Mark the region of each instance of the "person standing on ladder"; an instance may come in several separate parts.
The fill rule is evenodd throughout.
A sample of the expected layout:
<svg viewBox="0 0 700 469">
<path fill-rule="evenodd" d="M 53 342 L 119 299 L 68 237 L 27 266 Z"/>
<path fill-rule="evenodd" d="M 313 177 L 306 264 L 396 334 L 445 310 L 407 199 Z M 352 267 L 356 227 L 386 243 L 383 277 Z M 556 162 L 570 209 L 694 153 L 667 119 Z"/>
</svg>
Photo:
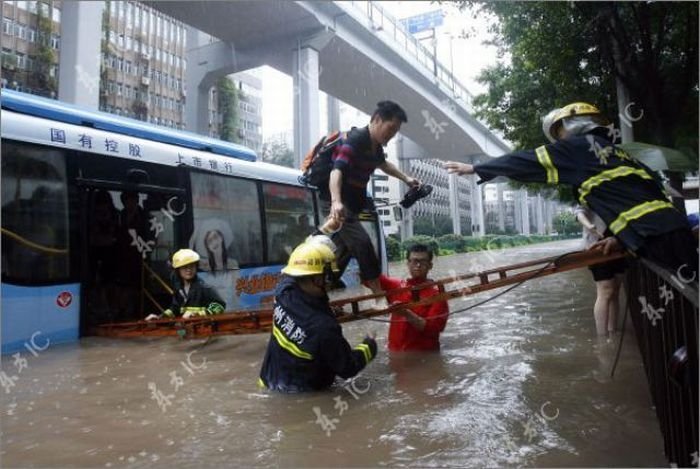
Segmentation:
<svg viewBox="0 0 700 469">
<path fill-rule="evenodd" d="M 419 187 L 420 181 L 405 174 L 387 159 L 383 149 L 407 121 L 406 113 L 399 105 L 391 101 L 383 101 L 378 103 L 368 126 L 360 129 L 355 128 L 349 132 L 343 142 L 335 148 L 332 156 L 333 164 L 327 187 L 320 187 L 320 196 L 322 203 L 322 211 L 336 223 L 342 225 L 333 239 L 340 249 L 338 255 L 340 271 L 343 272 L 351 255 L 356 258 L 360 269 L 360 276 L 364 284 L 376 294 L 382 291 L 379 279 L 381 272 L 381 265 L 370 239 L 358 219 L 358 214 L 368 206 L 367 187 L 370 177 L 377 167 L 385 173 L 402 181 L 410 187 Z M 380 300 L 377 306 L 381 308 L 387 305 Z"/>
<path fill-rule="evenodd" d="M 573 186 L 578 202 L 589 208 L 601 218 L 613 235 L 593 244 L 592 249 L 602 248 L 605 253 L 625 248 L 634 254 L 660 265 L 686 280 L 697 282 L 698 260 L 695 242 L 684 215 L 668 200 L 658 180 L 652 171 L 616 146 L 611 138 L 612 131 L 607 120 L 595 106 L 580 101 L 550 112 L 543 120 L 543 131 L 551 143 L 531 150 L 513 152 L 487 162 L 474 165 L 456 162 L 445 162 L 444 167 L 448 172 L 463 175 L 478 174 L 482 183 L 499 176 L 505 176 L 521 182 L 538 182 L 556 185 L 564 184 Z"/>
</svg>

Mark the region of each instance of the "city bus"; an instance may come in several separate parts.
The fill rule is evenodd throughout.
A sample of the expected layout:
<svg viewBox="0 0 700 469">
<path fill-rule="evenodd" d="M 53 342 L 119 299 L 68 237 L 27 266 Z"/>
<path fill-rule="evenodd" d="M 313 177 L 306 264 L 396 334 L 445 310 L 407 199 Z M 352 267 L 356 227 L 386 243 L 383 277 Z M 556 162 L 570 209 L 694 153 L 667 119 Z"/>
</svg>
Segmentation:
<svg viewBox="0 0 700 469">
<path fill-rule="evenodd" d="M 200 253 L 200 277 L 217 290 L 226 302 L 228 311 L 252 308 L 270 302 L 281 271 L 292 249 L 320 223 L 318 191 L 299 182 L 299 171 L 257 161 L 254 151 L 235 144 L 78 107 L 44 98 L 4 89 L 1 96 L 2 158 L 2 243 L 1 326 L 2 354 L 11 353 L 27 346 L 28 341 L 53 344 L 75 341 L 99 324 L 137 320 L 168 307 L 171 297 L 168 289 L 172 273 L 168 259 L 177 249 L 188 247 Z M 385 244 L 376 210 L 360 215 L 386 271 Z M 348 287 L 359 284 L 357 265 L 353 259 L 342 280 Z"/>
</svg>

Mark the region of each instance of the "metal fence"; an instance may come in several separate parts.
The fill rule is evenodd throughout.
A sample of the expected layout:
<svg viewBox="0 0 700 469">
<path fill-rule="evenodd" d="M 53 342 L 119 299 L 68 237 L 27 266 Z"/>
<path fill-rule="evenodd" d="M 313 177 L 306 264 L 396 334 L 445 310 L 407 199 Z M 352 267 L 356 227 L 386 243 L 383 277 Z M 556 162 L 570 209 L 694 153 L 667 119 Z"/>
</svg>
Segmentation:
<svg viewBox="0 0 700 469">
<path fill-rule="evenodd" d="M 685 278 L 683 271 L 672 273 L 648 261 L 641 260 L 633 263 L 627 277 L 630 310 L 653 401 L 664 439 L 665 452 L 670 462 L 681 467 L 698 466 L 698 278 Z"/>
</svg>

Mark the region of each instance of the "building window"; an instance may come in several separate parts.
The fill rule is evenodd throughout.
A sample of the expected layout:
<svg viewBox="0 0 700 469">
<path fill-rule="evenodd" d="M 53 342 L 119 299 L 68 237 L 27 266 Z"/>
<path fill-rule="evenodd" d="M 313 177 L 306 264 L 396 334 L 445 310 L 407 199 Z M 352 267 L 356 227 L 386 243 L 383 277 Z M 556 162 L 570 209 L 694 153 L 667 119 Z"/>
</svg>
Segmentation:
<svg viewBox="0 0 700 469">
<path fill-rule="evenodd" d="M 61 21 L 61 10 L 55 7 L 53 7 L 52 12 L 52 20 L 55 22 L 60 23 Z"/>
<path fill-rule="evenodd" d="M 3 33 L 8 35 L 12 35 L 13 33 L 13 28 L 14 22 L 12 19 L 3 17 Z"/>
<path fill-rule="evenodd" d="M 127 3 L 126 6 L 126 22 L 127 26 L 125 26 L 129 29 L 132 29 L 133 25 L 133 6 L 131 3 Z"/>
<path fill-rule="evenodd" d="M 27 31 L 27 40 L 32 43 L 36 42 L 36 30 L 33 28 L 28 28 Z"/>
<path fill-rule="evenodd" d="M 25 40 L 26 38 L 26 25 L 24 25 L 20 23 L 15 23 L 14 27 L 15 31 L 15 36 L 21 39 Z"/>
<path fill-rule="evenodd" d="M 60 37 L 56 36 L 57 35 L 52 35 L 51 38 L 51 47 L 58 50 L 60 47 Z"/>
</svg>

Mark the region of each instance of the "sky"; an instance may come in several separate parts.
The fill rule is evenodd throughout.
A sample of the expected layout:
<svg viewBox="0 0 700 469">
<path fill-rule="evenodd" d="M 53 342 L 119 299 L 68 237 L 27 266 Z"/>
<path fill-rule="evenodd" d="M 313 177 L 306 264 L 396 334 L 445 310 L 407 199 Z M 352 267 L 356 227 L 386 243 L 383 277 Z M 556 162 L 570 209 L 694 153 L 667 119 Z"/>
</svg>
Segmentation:
<svg viewBox="0 0 700 469">
<path fill-rule="evenodd" d="M 459 12 L 457 8 L 449 2 L 438 4 L 428 1 L 381 1 L 376 3 L 398 19 L 440 9 L 445 13 L 444 24 L 436 30 L 438 58 L 448 69 L 452 66 L 455 76 L 473 95 L 485 91 L 484 87 L 476 82 L 476 78 L 483 69 L 496 63 L 498 58 L 496 47 L 484 45 L 483 41 L 488 38 L 486 21 L 481 18 L 473 19 L 471 14 Z M 263 86 L 263 142 L 273 136 L 292 129 L 293 104 L 292 100 L 293 90 L 291 77 L 266 66 L 261 71 Z M 325 130 L 325 104 L 322 105 L 320 134 Z M 470 38 L 460 37 L 462 30 L 470 30 Z M 424 39 L 423 44 L 427 47 L 432 47 L 430 39 Z M 427 34 L 417 34 L 419 38 Z"/>
</svg>

